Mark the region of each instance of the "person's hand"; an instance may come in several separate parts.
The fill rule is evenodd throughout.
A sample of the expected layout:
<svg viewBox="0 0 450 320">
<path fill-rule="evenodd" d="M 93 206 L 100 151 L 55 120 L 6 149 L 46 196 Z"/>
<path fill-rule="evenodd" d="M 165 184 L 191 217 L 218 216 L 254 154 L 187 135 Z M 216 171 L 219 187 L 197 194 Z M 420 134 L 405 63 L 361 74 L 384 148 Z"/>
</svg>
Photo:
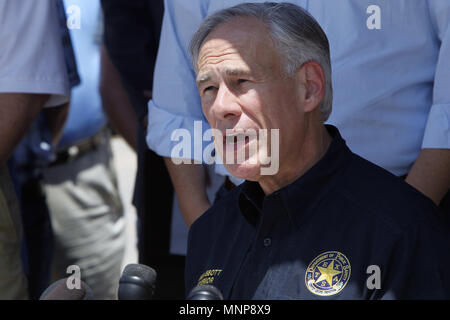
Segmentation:
<svg viewBox="0 0 450 320">
<path fill-rule="evenodd" d="M 172 158 L 164 158 L 164 159 L 170 175 L 176 194 L 181 213 L 188 227 L 211 206 L 206 193 L 206 189 L 209 179 L 206 170 L 202 164 L 174 164 L 171 159 Z"/>
</svg>

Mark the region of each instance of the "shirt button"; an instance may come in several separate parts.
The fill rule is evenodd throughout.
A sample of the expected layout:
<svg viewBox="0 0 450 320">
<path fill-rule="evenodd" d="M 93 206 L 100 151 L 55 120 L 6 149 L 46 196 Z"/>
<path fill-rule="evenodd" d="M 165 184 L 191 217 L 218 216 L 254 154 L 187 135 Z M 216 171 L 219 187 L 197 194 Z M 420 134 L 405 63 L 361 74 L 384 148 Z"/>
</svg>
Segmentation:
<svg viewBox="0 0 450 320">
<path fill-rule="evenodd" d="M 269 238 L 265 238 L 263 242 L 265 247 L 269 247 L 271 244 L 271 239 Z"/>
</svg>

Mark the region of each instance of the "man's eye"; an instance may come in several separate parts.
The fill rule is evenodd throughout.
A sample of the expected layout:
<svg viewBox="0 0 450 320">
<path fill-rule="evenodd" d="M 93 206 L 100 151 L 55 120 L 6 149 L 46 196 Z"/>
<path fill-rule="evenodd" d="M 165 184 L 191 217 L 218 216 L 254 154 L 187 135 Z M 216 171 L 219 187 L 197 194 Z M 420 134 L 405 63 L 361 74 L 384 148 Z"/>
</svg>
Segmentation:
<svg viewBox="0 0 450 320">
<path fill-rule="evenodd" d="M 210 87 L 206 87 L 204 90 L 204 92 L 210 91 L 215 89 L 215 87 L 213 86 L 208 86 Z"/>
<path fill-rule="evenodd" d="M 241 84 L 246 82 L 249 80 L 243 79 L 239 79 L 238 82 L 238 84 Z"/>
</svg>

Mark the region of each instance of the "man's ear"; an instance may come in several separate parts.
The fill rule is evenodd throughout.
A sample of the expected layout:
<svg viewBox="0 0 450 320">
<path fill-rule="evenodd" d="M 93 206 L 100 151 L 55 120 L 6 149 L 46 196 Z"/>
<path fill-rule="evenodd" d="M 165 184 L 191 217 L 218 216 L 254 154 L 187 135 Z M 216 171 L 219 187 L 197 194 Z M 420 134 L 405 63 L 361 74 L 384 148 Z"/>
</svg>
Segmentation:
<svg viewBox="0 0 450 320">
<path fill-rule="evenodd" d="M 325 76 L 323 70 L 321 66 L 318 62 L 314 61 L 308 61 L 301 66 L 297 71 L 300 82 L 302 85 L 303 89 L 301 93 L 301 98 L 303 102 L 303 106 L 304 112 L 310 112 L 316 109 L 317 106 L 319 106 L 323 99 L 325 91 Z"/>
</svg>

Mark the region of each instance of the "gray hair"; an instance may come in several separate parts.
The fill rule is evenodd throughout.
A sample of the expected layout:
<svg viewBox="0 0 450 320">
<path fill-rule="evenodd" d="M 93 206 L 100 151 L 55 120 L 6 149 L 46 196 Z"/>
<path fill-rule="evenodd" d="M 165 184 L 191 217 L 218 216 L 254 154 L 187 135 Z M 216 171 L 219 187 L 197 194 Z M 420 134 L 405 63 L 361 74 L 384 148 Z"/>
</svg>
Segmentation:
<svg viewBox="0 0 450 320">
<path fill-rule="evenodd" d="M 293 77 L 298 68 L 307 62 L 313 60 L 320 64 L 323 70 L 325 78 L 325 90 L 324 97 L 319 107 L 322 113 L 323 121 L 327 120 L 331 112 L 332 102 L 332 91 L 331 68 L 329 44 L 326 35 L 316 20 L 300 7 L 289 3 L 280 3 L 267 2 L 263 3 L 246 3 L 218 11 L 207 17 L 202 23 L 194 35 L 192 39 L 189 47 L 194 69 L 197 74 L 198 68 L 197 64 L 199 52 L 204 41 L 210 32 L 220 24 L 227 22 L 236 17 L 253 17 L 258 19 L 266 25 L 282 59 L 284 71 L 288 77 Z"/>
</svg>

